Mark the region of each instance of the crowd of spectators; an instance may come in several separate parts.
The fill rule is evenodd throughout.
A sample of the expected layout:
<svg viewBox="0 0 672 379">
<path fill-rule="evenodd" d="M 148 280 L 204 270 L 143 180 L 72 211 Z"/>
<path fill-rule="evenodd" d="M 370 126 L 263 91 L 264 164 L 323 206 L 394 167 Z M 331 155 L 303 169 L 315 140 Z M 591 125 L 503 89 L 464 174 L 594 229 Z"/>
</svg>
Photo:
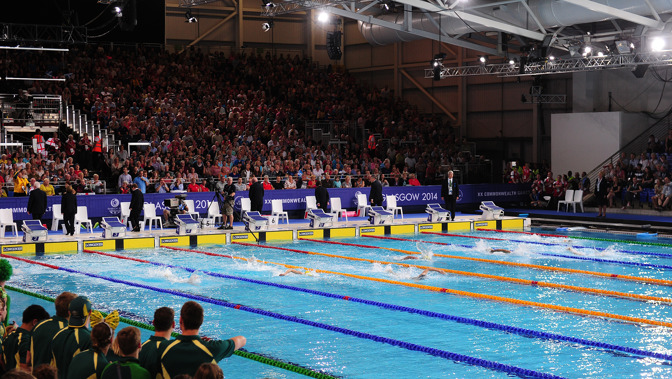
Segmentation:
<svg viewBox="0 0 672 379">
<path fill-rule="evenodd" d="M 131 182 L 136 182 L 148 192 L 199 191 L 209 188 L 223 175 L 249 184 L 251 177 L 268 178 L 265 185 L 270 189 L 313 187 L 319 178 L 329 186 L 355 187 L 367 185 L 365 174 L 379 176 L 383 185 L 395 186 L 436 184 L 453 165 L 471 161 L 464 140 L 456 136 L 449 125 L 438 117 L 423 117 L 416 108 L 396 97 L 392 90 L 365 87 L 348 74 L 318 66 L 307 58 L 236 53 L 227 55 L 220 53 L 205 54 L 196 49 L 176 55 L 156 49 L 128 48 L 77 47 L 67 55 L 65 63 L 60 65 L 52 60 L 31 61 L 32 66 L 8 62 L 9 70 L 30 67 L 35 71 L 46 70 L 68 77 L 65 86 L 35 83 L 28 91 L 32 93 L 56 93 L 116 137 L 120 145 L 108 151 L 100 146 L 98 140 L 87 135 L 60 137 L 56 134 L 47 139 L 44 154 L 29 150 L 4 155 L 0 161 L 1 179 L 11 187 L 17 175 L 41 181 L 47 178 L 54 182 L 71 181 L 77 192 L 100 192 L 106 189 L 126 193 Z M 331 134 L 343 143 L 326 145 L 305 134 L 305 121 L 332 121 Z M 128 151 L 128 142 L 148 143 Z M 376 142 L 361 143 L 372 134 L 379 136 Z M 21 188 L 14 187 L 14 193 L 21 195 Z M 358 130 L 362 135 L 352 135 L 351 130 Z"/>
</svg>

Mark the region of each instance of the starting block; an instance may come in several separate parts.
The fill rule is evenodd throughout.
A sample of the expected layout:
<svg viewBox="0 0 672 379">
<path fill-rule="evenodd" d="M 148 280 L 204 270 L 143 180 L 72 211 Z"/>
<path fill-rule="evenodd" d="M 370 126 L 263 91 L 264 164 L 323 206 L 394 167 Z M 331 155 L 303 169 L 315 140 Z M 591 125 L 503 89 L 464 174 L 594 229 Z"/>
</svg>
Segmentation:
<svg viewBox="0 0 672 379">
<path fill-rule="evenodd" d="M 450 215 L 450 211 L 443 208 L 437 203 L 433 203 L 431 204 L 427 204 L 426 213 L 428 213 L 428 217 L 427 222 L 444 222 L 449 220 Z"/>
<path fill-rule="evenodd" d="M 329 226 L 333 226 L 333 220 L 335 216 L 326 213 L 321 209 L 312 209 L 308 211 L 308 217 L 310 220 L 310 227 L 314 227 L 323 228 Z"/>
<path fill-rule="evenodd" d="M 373 225 L 385 225 L 392 224 L 394 217 L 392 212 L 386 210 L 381 206 L 372 206 L 369 211 L 369 222 Z"/>
<path fill-rule="evenodd" d="M 269 221 L 267 217 L 263 217 L 258 211 L 247 211 L 243 217 L 243 221 L 245 225 L 245 229 L 252 232 L 264 230 L 268 228 Z"/>
<path fill-rule="evenodd" d="M 190 214 L 177 214 L 175 218 L 175 222 L 177 226 L 177 235 L 187 235 L 196 234 L 200 227 L 200 223 L 192 218 Z"/>
<path fill-rule="evenodd" d="M 126 234 L 127 228 L 117 217 L 103 217 L 102 220 L 101 225 L 103 229 L 102 238 L 125 238 Z"/>
<path fill-rule="evenodd" d="M 482 219 L 484 220 L 501 219 L 504 213 L 504 208 L 497 206 L 491 201 L 483 201 L 480 206 L 480 210 L 483 210 Z"/>
<path fill-rule="evenodd" d="M 47 228 L 42 225 L 40 220 L 25 220 L 22 229 L 23 233 L 24 231 L 23 242 L 45 242 L 47 239 L 48 232 Z"/>
</svg>

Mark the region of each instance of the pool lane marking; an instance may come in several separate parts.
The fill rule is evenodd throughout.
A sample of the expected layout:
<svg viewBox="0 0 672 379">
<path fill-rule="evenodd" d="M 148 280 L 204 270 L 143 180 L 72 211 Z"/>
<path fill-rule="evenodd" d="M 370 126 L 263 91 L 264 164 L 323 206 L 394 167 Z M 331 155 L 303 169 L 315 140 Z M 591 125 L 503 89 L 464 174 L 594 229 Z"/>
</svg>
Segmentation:
<svg viewBox="0 0 672 379">
<path fill-rule="evenodd" d="M 484 328 L 498 330 L 527 337 L 532 337 L 567 342 L 605 349 L 619 351 L 672 361 L 672 355 L 657 353 L 623 346 L 567 336 L 484 321 L 425 310 L 348 296 L 270 282 L 195 269 L 187 267 L 145 260 L 137 258 L 91 250 L 84 250 L 84 252 L 125 260 L 137 261 L 154 265 L 181 269 L 190 272 L 200 272 L 215 277 L 235 280 L 311 294 L 325 297 L 376 306 L 381 308 L 411 313 Z M 165 248 L 180 251 L 190 251 L 185 249 L 164 246 Z M 233 258 L 229 255 L 221 254 L 222 257 Z"/>
<path fill-rule="evenodd" d="M 344 273 L 318 269 L 310 269 L 305 267 L 281 264 L 283 267 L 315 271 L 314 272 L 338 275 L 359 279 L 391 284 L 421 289 L 431 291 L 451 294 L 474 298 L 496 301 L 513 304 L 549 309 L 563 312 L 609 318 L 636 323 L 668 327 L 672 328 L 672 323 L 629 316 L 620 315 L 597 311 L 593 311 L 569 307 L 504 297 L 451 289 L 433 286 L 370 277 L 354 274 Z M 248 244 L 237 242 L 235 243 L 260 248 L 277 248 L 265 245 Z M 166 247 L 167 248 L 192 252 L 201 253 L 197 250 Z M 265 263 L 279 264 L 276 263 L 263 261 Z M 213 255 L 212 252 L 207 255 Z"/>
<path fill-rule="evenodd" d="M 524 240 L 508 239 L 489 237 L 470 236 L 462 234 L 455 234 L 434 232 L 424 231 L 420 233 L 463 238 L 467 238 L 489 240 L 499 241 L 516 242 L 548 246 L 567 246 L 561 243 L 556 243 Z M 614 249 L 614 252 L 632 255 L 653 256 L 665 258 L 672 258 L 672 254 L 664 253 L 647 252 L 630 250 Z M 606 251 L 607 248 L 594 247 L 588 246 L 572 246 L 573 248 L 582 249 L 590 249 L 598 251 Z M 616 242 L 627 242 L 625 241 L 613 241 Z M 362 235 L 368 237 L 370 235 Z M 477 230 L 483 230 L 482 228 Z M 569 238 L 566 235 L 565 238 Z"/>
<path fill-rule="evenodd" d="M 322 379 L 337 379 L 337 377 L 306 367 L 293 363 L 288 363 L 264 353 L 258 353 L 250 351 L 244 348 L 234 351 L 234 355 L 271 366 L 305 375 L 305 376 Z M 154 327 L 151 323 L 151 319 L 149 320 L 139 315 L 123 310 L 119 310 L 119 320 L 126 324 L 147 330 L 155 331 Z M 17 287 L 6 285 L 5 289 L 54 303 L 56 298 L 38 293 Z M 175 337 L 182 335 L 173 331 L 170 336 Z M 201 332 L 200 337 L 211 338 Z M 104 317 L 110 313 L 100 311 Z M 48 293 L 51 291 L 41 288 L 40 290 Z M 658 354 L 646 351 L 647 353 Z M 98 309 L 94 305 L 94 309 Z M 27 284 L 23 283 L 24 287 Z M 57 294 L 52 295 L 57 297 Z"/>
<path fill-rule="evenodd" d="M 656 264 L 633 262 L 614 260 L 598 258 L 581 257 L 561 254 L 549 253 L 534 253 L 543 256 L 548 256 L 559 257 L 577 260 L 591 261 L 605 263 L 611 263 L 623 265 L 628 265 L 642 267 L 655 268 L 672 269 L 672 266 L 668 265 L 664 265 Z M 430 234 L 444 236 L 454 236 L 454 235 L 442 233 L 434 232 L 420 232 L 426 234 Z M 458 245 L 456 246 L 473 247 L 466 245 Z"/>
<path fill-rule="evenodd" d="M 601 295 L 612 296 L 641 301 L 655 301 L 666 304 L 672 304 L 672 299 L 668 298 L 606 290 L 548 282 L 508 277 L 472 272 L 412 264 L 397 262 L 393 262 L 363 258 L 353 257 L 324 253 L 293 249 L 265 245 L 260 247 L 273 249 L 277 249 L 311 255 L 315 255 L 361 262 L 375 263 L 387 265 L 394 265 L 409 268 L 413 267 L 423 269 L 435 269 L 446 273 L 463 276 L 474 277 L 532 286 L 558 289 L 577 292 L 586 293 L 594 295 Z M 240 242 L 234 242 L 238 244 L 252 246 L 258 246 Z"/>
<path fill-rule="evenodd" d="M 659 243 L 655 242 L 634 241 L 630 240 L 622 240 L 601 238 L 593 237 L 577 236 L 561 235 L 547 234 L 531 232 L 518 231 L 508 230 L 501 230 L 481 228 L 477 228 L 476 230 L 483 231 L 488 231 L 506 233 L 528 234 L 533 235 L 562 238 L 569 238 L 583 240 L 591 240 L 613 242 L 635 244 L 643 245 L 648 246 L 653 246 L 672 247 L 672 244 Z"/>
<path fill-rule="evenodd" d="M 308 320 L 238 304 L 197 294 L 192 294 L 177 290 L 166 289 L 119 279 L 84 272 L 15 256 L 0 254 L 0 257 L 11 259 L 72 273 L 80 274 L 94 278 L 158 292 L 239 310 L 314 327 L 339 333 L 403 348 L 407 350 L 420 352 L 454 361 L 458 361 L 490 369 L 512 373 L 519 375 L 541 378 L 561 378 L 563 377 L 492 361 L 420 345 L 414 344 L 399 340 L 356 331 L 323 323 Z"/>
<path fill-rule="evenodd" d="M 639 277 L 627 275 L 600 272 L 548 266 L 530 264 L 495 260 L 480 258 L 456 256 L 436 253 L 432 255 L 447 258 L 465 260 L 520 267 L 531 268 L 542 270 L 582 274 L 603 277 L 654 284 L 668 286 L 672 286 L 672 280 L 667 280 L 652 278 Z M 417 242 L 433 244 L 445 246 L 465 246 L 447 243 L 400 238 L 368 235 L 364 235 L 363 237 L 411 242 Z M 341 244 L 342 242 L 306 239 L 311 241 L 328 243 Z M 405 253 L 420 254 L 416 252 L 408 251 L 404 251 Z M 362 246 L 373 247 L 369 245 L 360 245 Z"/>
</svg>

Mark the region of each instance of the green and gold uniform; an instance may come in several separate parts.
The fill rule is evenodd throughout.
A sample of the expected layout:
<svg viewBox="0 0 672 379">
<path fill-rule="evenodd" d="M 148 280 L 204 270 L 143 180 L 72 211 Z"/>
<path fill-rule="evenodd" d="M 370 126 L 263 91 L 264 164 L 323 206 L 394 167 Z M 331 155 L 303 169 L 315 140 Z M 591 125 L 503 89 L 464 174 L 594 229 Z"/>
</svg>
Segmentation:
<svg viewBox="0 0 672 379">
<path fill-rule="evenodd" d="M 162 342 L 159 351 L 161 355 L 161 368 L 164 379 L 171 378 L 181 374 L 185 374 L 193 376 L 202 363 L 216 363 L 223 359 L 232 355 L 235 350 L 235 344 L 233 340 L 203 341 L 197 336 L 186 336 L 180 335 L 174 340 Z"/>
<path fill-rule="evenodd" d="M 3 355 L 5 363 L 5 369 L 8 371 L 15 368 L 19 368 L 19 364 L 28 364 L 27 359 L 30 346 L 31 332 L 20 327 L 7 336 L 3 343 Z"/>
<path fill-rule="evenodd" d="M 58 379 L 65 379 L 70 364 L 74 356 L 85 350 L 91 349 L 90 332 L 85 326 L 76 327 L 71 325 L 63 329 L 56 334 L 52 341 L 52 364 L 58 369 Z"/>
<path fill-rule="evenodd" d="M 109 363 L 105 355 L 98 349 L 93 348 L 76 355 L 72 360 L 69 366 L 66 378 L 69 379 L 94 379 L 101 378 L 102 372 Z"/>
<path fill-rule="evenodd" d="M 53 316 L 52 318 L 45 320 L 40 323 L 32 330 L 32 334 L 30 347 L 32 368 L 44 364 L 49 364 L 52 359 L 51 343 L 54 337 L 59 331 L 68 326 L 68 319 L 58 316 Z"/>
<path fill-rule="evenodd" d="M 129 379 L 151 379 L 149 372 L 140 366 L 138 359 L 131 357 L 122 357 L 116 362 L 109 363 L 104 370 L 100 378 L 103 379 L 116 379 L 120 378 Z"/>
<path fill-rule="evenodd" d="M 162 337 L 155 336 L 151 336 L 142 346 L 141 350 L 139 354 L 139 359 L 140 365 L 149 371 L 151 378 L 156 378 L 157 374 L 161 372 L 160 363 L 159 349 L 161 342 L 167 341 L 167 339 Z"/>
</svg>

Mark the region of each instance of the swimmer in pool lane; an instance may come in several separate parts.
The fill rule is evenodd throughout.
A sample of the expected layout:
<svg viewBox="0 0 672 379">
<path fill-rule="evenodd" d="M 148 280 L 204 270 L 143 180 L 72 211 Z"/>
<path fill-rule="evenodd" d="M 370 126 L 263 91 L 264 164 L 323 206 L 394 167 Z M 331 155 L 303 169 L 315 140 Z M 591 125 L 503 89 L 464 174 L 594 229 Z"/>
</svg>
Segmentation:
<svg viewBox="0 0 672 379">
<path fill-rule="evenodd" d="M 500 252 L 508 254 L 512 253 L 510 252 L 512 251 L 505 249 L 492 249 L 491 247 L 490 252 L 491 253 Z"/>
<path fill-rule="evenodd" d="M 299 271 L 301 270 L 293 269 L 289 269 L 282 273 L 278 275 L 281 276 L 285 276 L 291 273 L 299 275 L 305 275 L 312 276 L 313 274 L 313 272 L 309 270 Z"/>
<path fill-rule="evenodd" d="M 435 268 L 426 268 L 421 274 L 416 277 L 412 278 L 416 280 L 424 279 L 429 273 L 431 271 L 437 272 L 443 275 L 447 274 L 446 273 L 439 269 Z"/>
<path fill-rule="evenodd" d="M 427 260 L 431 261 L 434 253 L 422 251 L 419 255 L 408 255 L 400 258 L 397 260 Z"/>
</svg>

